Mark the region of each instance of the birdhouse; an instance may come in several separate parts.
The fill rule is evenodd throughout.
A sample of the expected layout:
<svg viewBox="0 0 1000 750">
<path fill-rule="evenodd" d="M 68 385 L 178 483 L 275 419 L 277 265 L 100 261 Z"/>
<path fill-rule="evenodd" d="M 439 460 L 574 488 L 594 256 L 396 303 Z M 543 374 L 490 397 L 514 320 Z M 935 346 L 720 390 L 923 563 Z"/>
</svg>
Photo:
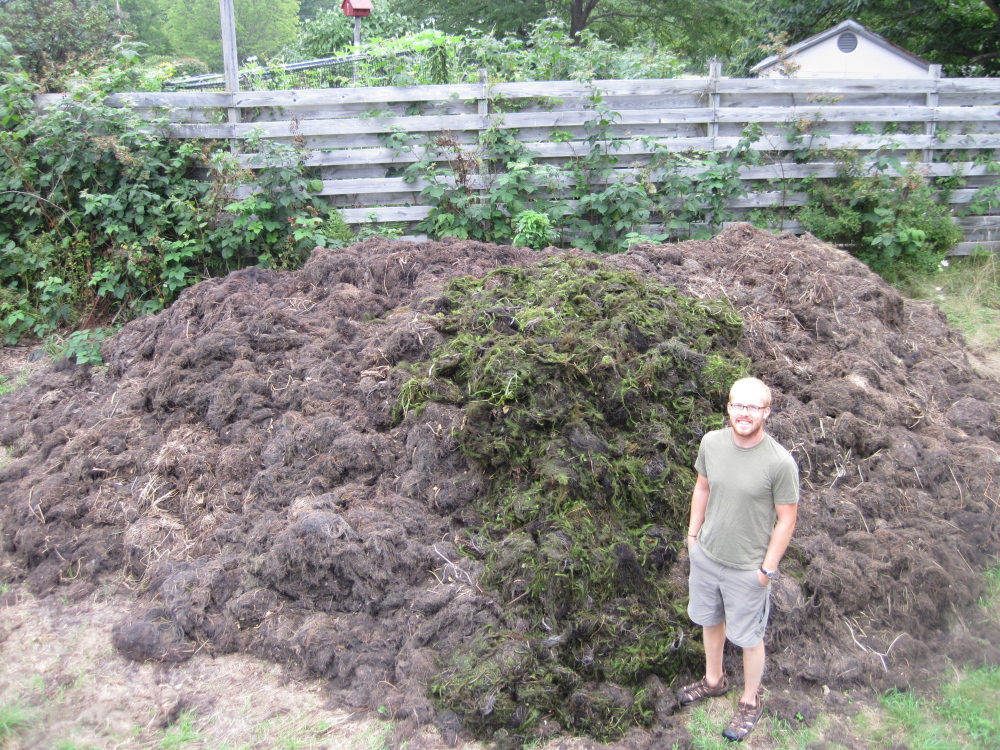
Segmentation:
<svg viewBox="0 0 1000 750">
<path fill-rule="evenodd" d="M 342 0 L 342 9 L 345 15 L 349 17 L 359 17 L 370 16 L 372 11 L 372 0 Z"/>
</svg>

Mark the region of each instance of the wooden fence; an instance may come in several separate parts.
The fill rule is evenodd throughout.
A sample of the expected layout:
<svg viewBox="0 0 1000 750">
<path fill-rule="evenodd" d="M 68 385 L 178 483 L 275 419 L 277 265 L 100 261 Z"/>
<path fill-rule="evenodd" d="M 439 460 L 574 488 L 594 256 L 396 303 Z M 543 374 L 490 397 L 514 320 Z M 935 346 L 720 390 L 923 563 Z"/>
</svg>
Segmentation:
<svg viewBox="0 0 1000 750">
<path fill-rule="evenodd" d="M 1000 148 L 1000 78 L 944 79 L 935 65 L 927 79 L 741 79 L 721 77 L 716 65 L 707 78 L 596 81 L 606 105 L 621 114 L 613 130 L 622 138 L 649 136 L 676 152 L 725 150 L 734 147 L 747 123 L 759 123 L 765 135 L 758 147 L 766 153 L 768 163 L 741 170 L 749 195 L 730 204 L 736 214 L 757 208 L 802 205 L 806 197 L 794 181 L 810 176 L 833 177 L 837 166 L 822 150 L 806 163 L 796 163 L 793 153 L 804 146 L 872 150 L 885 146 L 888 129 L 903 158 L 916 156 L 927 178 L 962 174 L 967 184 L 949 197 L 957 210 L 970 202 L 978 189 L 999 179 L 973 157 Z M 539 161 L 560 164 L 587 151 L 583 125 L 595 115 L 587 107 L 591 90 L 577 81 L 438 85 L 223 93 L 189 92 L 119 94 L 110 101 L 170 117 L 174 137 L 200 139 L 242 139 L 255 129 L 268 138 L 301 143 L 309 151 L 305 164 L 318 168 L 324 186 L 320 193 L 340 209 L 348 223 L 363 223 L 373 213 L 379 221 L 419 221 L 429 213 L 418 196 L 424 182 L 407 183 L 399 174 L 417 156 L 387 148 L 384 138 L 395 129 L 431 136 L 445 130 L 459 142 L 471 143 L 494 122 L 513 130 Z M 1000 251 L 1000 215 L 957 217 L 966 235 L 956 254 L 970 253 L 977 245 Z M 623 170 L 649 156 L 638 137 L 618 152 Z M 804 144 L 790 141 L 789 132 L 795 123 L 816 129 L 822 123 L 823 137 L 806 135 Z M 555 129 L 569 135 L 557 143 L 550 136 Z M 42 106 L 60 95 L 38 96 Z"/>
</svg>

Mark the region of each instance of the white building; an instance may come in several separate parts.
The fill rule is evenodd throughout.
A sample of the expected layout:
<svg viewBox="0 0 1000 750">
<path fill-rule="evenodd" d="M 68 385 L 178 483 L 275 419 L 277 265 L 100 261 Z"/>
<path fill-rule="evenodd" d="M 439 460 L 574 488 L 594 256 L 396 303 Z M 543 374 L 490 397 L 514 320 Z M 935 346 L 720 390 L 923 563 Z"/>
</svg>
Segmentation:
<svg viewBox="0 0 1000 750">
<path fill-rule="evenodd" d="M 791 46 L 785 53 L 768 57 L 752 68 L 752 72 L 763 78 L 780 77 L 783 65 L 789 63 L 798 67 L 792 75 L 796 78 L 928 78 L 929 63 L 895 45 L 853 20 L 847 20 L 832 28 Z"/>
</svg>

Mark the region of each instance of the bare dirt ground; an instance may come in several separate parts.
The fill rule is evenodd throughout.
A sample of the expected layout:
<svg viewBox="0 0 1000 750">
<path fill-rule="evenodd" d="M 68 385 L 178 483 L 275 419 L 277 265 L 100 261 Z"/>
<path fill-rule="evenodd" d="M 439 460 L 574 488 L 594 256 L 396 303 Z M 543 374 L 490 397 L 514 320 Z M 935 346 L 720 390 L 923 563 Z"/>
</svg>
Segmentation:
<svg viewBox="0 0 1000 750">
<path fill-rule="evenodd" d="M 200 652 L 182 664 L 134 663 L 111 648 L 111 629 L 133 602 L 127 586 L 111 586 L 75 602 L 63 596 L 32 597 L 19 589 L 3 602 L 0 623 L 0 705 L 19 705 L 27 710 L 28 728 L 0 744 L 6 750 L 144 750 L 148 748 L 183 748 L 190 750 L 384 750 L 393 744 L 393 723 L 369 712 L 355 713 L 328 707 L 326 680 L 303 677 L 299 670 L 243 654 L 212 655 Z M 878 726 L 877 702 L 870 690 L 831 691 L 822 704 L 801 701 L 789 688 L 775 687 L 767 699 L 797 713 L 806 706 L 808 725 L 769 714 L 742 747 L 754 750 L 793 747 L 834 750 L 860 750 L 874 746 L 868 731 Z M 702 740 L 701 747 L 711 747 L 734 710 L 732 697 L 710 699 L 703 710 L 685 712 L 679 717 L 693 741 Z M 640 734 L 619 744 L 606 745 L 581 737 L 560 737 L 538 745 L 546 750 L 623 750 L 644 737 Z M 429 750 L 482 750 L 484 744 L 467 741 L 451 746 L 436 727 L 428 726 L 408 742 Z"/>
<path fill-rule="evenodd" d="M 4 581 L 0 699 L 67 707 L 19 739 L 16 747 L 49 747 L 66 737 L 97 747 L 153 747 L 193 726 L 192 747 L 281 747 L 253 733 L 303 709 L 301 747 L 334 747 L 346 735 L 377 736 L 369 716 L 391 718 L 391 742 L 431 748 L 467 741 L 467 735 L 427 697 L 428 684 L 446 655 L 485 626 L 514 629 L 493 595 L 475 585 L 482 567 L 460 552 L 476 516 L 468 510 L 489 479 L 455 450 L 463 413 L 442 403 L 394 424 L 389 414 L 406 377 L 395 364 L 424 361 L 444 336 L 433 324 L 445 280 L 536 262 L 542 255 L 526 250 L 457 242 L 418 244 L 374 240 L 342 251 L 317 252 L 303 270 L 287 274 L 252 269 L 191 288 L 166 312 L 131 323 L 103 348 L 107 367 L 96 371 L 57 363 L 37 371 L 23 388 L 4 398 L 0 442 L 10 453 L 0 471 L 0 581 Z M 817 729 L 816 747 L 866 747 L 849 722 L 876 690 L 926 684 L 952 664 L 1000 664 L 1000 626 L 975 615 L 983 568 L 1000 555 L 999 385 L 972 366 L 960 341 L 934 306 L 905 300 L 847 254 L 807 237 L 778 236 L 736 225 L 711 241 L 642 247 L 600 261 L 655 279 L 693 297 L 727 297 L 745 322 L 741 350 L 777 392 L 771 432 L 796 454 L 803 476 L 803 503 L 794 545 L 774 593 L 768 682 L 772 717 Z M 632 730 L 617 744 L 623 748 L 691 746 L 690 714 L 662 705 L 650 730 Z M 775 746 L 778 721 L 747 744 L 755 749 Z M 710 711 L 725 715 L 729 699 L 717 699 Z M 668 573 L 683 581 L 684 558 Z"/>
</svg>

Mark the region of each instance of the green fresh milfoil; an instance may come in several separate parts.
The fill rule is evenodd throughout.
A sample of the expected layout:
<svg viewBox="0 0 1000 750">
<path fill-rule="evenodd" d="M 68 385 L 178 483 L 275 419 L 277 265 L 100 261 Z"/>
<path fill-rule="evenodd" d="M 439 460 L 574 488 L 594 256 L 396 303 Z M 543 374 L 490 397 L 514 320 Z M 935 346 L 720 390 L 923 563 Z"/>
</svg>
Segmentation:
<svg viewBox="0 0 1000 750">
<path fill-rule="evenodd" d="M 465 409 L 460 448 L 490 476 L 490 489 L 477 503 L 484 524 L 464 531 L 463 551 L 486 564 L 480 585 L 496 594 L 510 631 L 485 630 L 458 651 L 432 685 L 434 695 L 480 737 L 526 741 L 543 718 L 601 739 L 617 738 L 633 723 L 648 725 L 654 714 L 644 683 L 651 674 L 670 681 L 695 654 L 684 610 L 687 592 L 667 579 L 682 542 L 695 475 L 692 468 L 700 436 L 721 425 L 729 384 L 748 373 L 749 361 L 735 349 L 742 332 L 742 319 L 726 300 L 685 298 L 674 289 L 585 255 L 568 253 L 527 268 L 499 268 L 483 278 L 459 277 L 447 286 L 439 327 L 450 338 L 433 353 L 429 376 L 411 379 L 402 389 L 396 416 L 438 400 Z"/>
</svg>

